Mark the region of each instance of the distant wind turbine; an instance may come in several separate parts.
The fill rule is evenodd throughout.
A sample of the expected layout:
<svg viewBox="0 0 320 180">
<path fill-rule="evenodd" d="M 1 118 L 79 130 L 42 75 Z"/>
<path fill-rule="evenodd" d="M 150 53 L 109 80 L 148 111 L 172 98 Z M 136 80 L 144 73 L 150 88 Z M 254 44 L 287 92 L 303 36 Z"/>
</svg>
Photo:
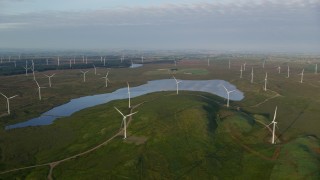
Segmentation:
<svg viewBox="0 0 320 180">
<path fill-rule="evenodd" d="M 246 61 L 243 65 L 243 71 L 247 70 L 246 69 Z"/>
<path fill-rule="evenodd" d="M 35 73 L 35 65 L 33 60 L 32 59 L 32 64 L 31 68 L 33 76 L 33 80 L 36 80 Z"/>
<path fill-rule="evenodd" d="M 290 74 L 290 68 L 288 64 L 287 71 L 287 78 L 289 78 Z"/>
<path fill-rule="evenodd" d="M 229 70 L 231 66 L 231 64 L 230 59 L 229 61 Z"/>
<path fill-rule="evenodd" d="M 229 101 L 230 97 L 229 97 L 231 92 L 234 92 L 236 90 L 228 91 L 228 90 L 223 84 L 219 84 L 222 86 L 223 86 L 223 87 L 227 93 L 227 107 L 229 107 Z"/>
<path fill-rule="evenodd" d="M 25 75 L 28 76 L 28 71 L 29 67 L 28 66 L 28 62 L 26 60 L 26 66 L 24 67 L 25 71 Z"/>
<path fill-rule="evenodd" d="M 144 63 L 144 57 L 142 56 L 141 58 L 141 62 Z"/>
<path fill-rule="evenodd" d="M 56 74 L 48 75 L 44 74 L 47 78 L 48 76 L 49 83 L 49 87 L 53 87 L 51 85 L 51 78 Z"/>
<path fill-rule="evenodd" d="M 242 78 L 242 75 L 243 69 L 241 64 L 240 73 L 240 78 Z"/>
<path fill-rule="evenodd" d="M 124 125 L 124 139 L 128 138 L 127 137 L 127 135 L 126 131 L 127 125 L 126 118 L 133 115 L 134 114 L 138 113 L 137 112 L 131 113 L 127 115 L 124 115 L 120 110 L 115 107 L 114 107 L 123 117 L 122 125 L 123 123 Z"/>
<path fill-rule="evenodd" d="M 39 100 L 41 100 L 41 88 L 46 88 L 44 87 L 40 87 L 40 86 L 36 80 L 35 81 L 38 87 L 39 96 Z"/>
<path fill-rule="evenodd" d="M 207 65 L 210 66 L 210 59 L 208 57 L 207 61 Z"/>
<path fill-rule="evenodd" d="M 108 78 L 109 71 L 108 71 L 105 77 L 101 77 L 104 78 L 106 80 L 105 83 L 106 84 L 105 87 L 108 87 L 108 82 L 110 82 Z"/>
<path fill-rule="evenodd" d="M 179 83 L 183 82 L 182 81 L 178 81 L 173 75 L 173 77 L 176 83 L 176 92 L 177 96 L 179 92 Z"/>
<path fill-rule="evenodd" d="M 104 62 L 104 66 L 106 66 L 106 57 L 104 57 L 103 62 Z"/>
<path fill-rule="evenodd" d="M 48 58 L 46 60 L 46 65 L 49 65 Z"/>
<path fill-rule="evenodd" d="M 304 68 L 301 73 L 302 74 L 298 74 L 302 76 L 301 77 L 300 83 L 303 83 L 304 70 Z"/>
<path fill-rule="evenodd" d="M 83 73 L 83 82 L 87 81 L 86 80 L 86 73 L 90 72 L 89 71 L 88 69 L 88 71 L 84 71 L 80 70 L 81 73 Z"/>
<path fill-rule="evenodd" d="M 8 97 L 2 93 L 0 91 L 0 94 L 6 98 L 7 102 L 7 111 L 9 115 L 10 113 L 10 101 L 9 100 L 19 95 L 13 95 L 15 96 Z"/>
<path fill-rule="evenodd" d="M 268 126 L 267 124 L 268 128 L 271 124 L 273 125 L 272 140 L 272 144 L 273 144 L 277 143 L 275 141 L 275 136 L 276 138 L 275 133 L 275 129 L 277 125 L 277 122 L 275 121 L 276 117 L 277 110 L 277 106 L 276 105 L 274 116 L 272 121 Z"/>
<path fill-rule="evenodd" d="M 59 67 L 60 65 L 60 59 L 58 55 L 57 64 Z"/>
<path fill-rule="evenodd" d="M 278 70 L 279 75 L 281 72 L 281 66 L 277 66 L 279 67 L 277 68 Z"/>
<path fill-rule="evenodd" d="M 71 70 L 72 67 L 72 59 L 69 60 L 69 66 Z"/>
<path fill-rule="evenodd" d="M 317 64 L 315 64 L 315 74 L 317 74 Z"/>
<path fill-rule="evenodd" d="M 265 81 L 264 79 L 265 84 L 264 87 L 264 91 L 268 90 L 267 89 L 267 73 L 266 71 Z"/>
</svg>

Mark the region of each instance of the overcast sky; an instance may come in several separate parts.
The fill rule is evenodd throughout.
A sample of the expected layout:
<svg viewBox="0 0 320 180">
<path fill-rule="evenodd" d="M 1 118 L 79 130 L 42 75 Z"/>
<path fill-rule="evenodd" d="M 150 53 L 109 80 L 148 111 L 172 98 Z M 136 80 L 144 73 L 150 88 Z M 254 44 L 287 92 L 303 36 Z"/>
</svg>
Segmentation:
<svg viewBox="0 0 320 180">
<path fill-rule="evenodd" d="M 95 48 L 106 49 L 114 48 L 141 49 L 205 49 L 218 50 L 296 52 L 320 52 L 320 0 L 182 0 L 0 0 L 0 48 L 22 48 L 91 49 Z"/>
</svg>

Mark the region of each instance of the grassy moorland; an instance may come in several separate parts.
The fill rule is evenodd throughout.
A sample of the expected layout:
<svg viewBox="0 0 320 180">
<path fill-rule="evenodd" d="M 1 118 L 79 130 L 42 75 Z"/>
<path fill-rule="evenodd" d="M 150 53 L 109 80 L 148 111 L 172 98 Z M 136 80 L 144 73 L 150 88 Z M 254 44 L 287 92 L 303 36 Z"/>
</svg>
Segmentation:
<svg viewBox="0 0 320 180">
<path fill-rule="evenodd" d="M 153 79 L 171 78 L 171 72 L 163 69 L 177 68 L 176 77 L 180 79 L 224 79 L 234 84 L 245 93 L 245 98 L 239 102 L 231 102 L 232 108 L 228 109 L 222 105 L 224 100 L 213 95 L 194 92 L 183 92 L 176 96 L 169 92 L 154 93 L 133 99 L 133 104 L 145 103 L 134 109 L 140 113 L 135 114 L 129 128 L 129 138 L 124 141 L 120 135 L 107 144 L 89 154 L 61 163 L 53 169 L 52 177 L 59 179 L 88 179 L 104 177 L 109 178 L 157 179 L 194 178 L 206 179 L 213 178 L 230 178 L 249 179 L 253 178 L 274 179 L 286 177 L 290 179 L 319 179 L 319 125 L 320 114 L 316 112 L 320 104 L 318 94 L 314 93 L 320 88 L 318 76 L 314 74 L 312 64 L 294 61 L 286 58 L 267 61 L 265 68 L 262 68 L 262 60 L 258 58 L 231 58 L 231 69 L 228 69 L 228 60 L 224 57 L 212 59 L 209 67 L 206 61 L 192 60 L 180 60 L 175 68 L 173 64 L 150 64 L 134 69 L 109 69 L 110 86 L 105 89 L 103 76 L 108 72 L 106 68 L 99 68 L 96 76 L 92 68 L 87 77 L 87 82 L 83 84 L 80 70 L 61 70 L 45 72 L 47 74 L 58 73 L 52 80 L 53 87 L 42 90 L 43 101 L 39 101 L 37 97 L 36 86 L 32 79 L 31 73 L 28 77 L 21 75 L 0 77 L 2 92 L 9 95 L 19 94 L 19 97 L 11 101 L 12 114 L 8 117 L 4 99 L 1 100 L 1 127 L 34 117 L 55 106 L 67 102 L 72 98 L 100 93 L 110 92 L 125 86 L 128 80 L 133 87 Z M 113 109 L 113 105 L 128 113 L 125 100 L 112 102 L 83 110 L 69 117 L 59 119 L 49 126 L 23 128 L 6 131 L 2 129 L 0 133 L 1 161 L 0 166 L 1 172 L 11 169 L 56 161 L 85 151 L 107 140 L 119 131 L 122 117 Z M 13 178 L 32 179 L 47 178 L 49 165 L 39 167 L 1 174 L 0 178 L 7 179 Z M 278 132 L 279 140 L 277 145 L 270 145 L 270 133 L 261 123 L 269 124 L 275 107 L 278 106 Z M 36 73 L 37 79 L 41 85 L 47 86 L 48 80 L 40 73 Z M 268 91 L 262 89 L 265 72 L 268 72 Z M 240 80 L 240 65 L 245 62 L 247 68 Z M 304 82 L 300 84 L 300 71 L 305 68 Z M 254 68 L 254 84 L 250 83 L 251 66 Z M 285 69 L 288 63 L 292 74 L 288 79 Z M 279 75 L 276 68 L 279 64 L 283 67 Z"/>
</svg>

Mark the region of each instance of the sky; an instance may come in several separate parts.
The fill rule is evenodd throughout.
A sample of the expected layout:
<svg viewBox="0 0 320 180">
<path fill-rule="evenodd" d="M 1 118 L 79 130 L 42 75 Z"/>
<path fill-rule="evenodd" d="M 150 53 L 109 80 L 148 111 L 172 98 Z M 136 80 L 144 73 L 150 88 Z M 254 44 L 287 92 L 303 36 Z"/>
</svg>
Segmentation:
<svg viewBox="0 0 320 180">
<path fill-rule="evenodd" d="M 160 49 L 170 50 L 175 49 L 199 49 L 237 51 L 284 52 L 302 53 L 307 52 L 320 53 L 320 0 L 181 0 L 45 0 L 0 0 L 0 48 L 77 49 L 137 49 L 141 50 Z"/>
</svg>

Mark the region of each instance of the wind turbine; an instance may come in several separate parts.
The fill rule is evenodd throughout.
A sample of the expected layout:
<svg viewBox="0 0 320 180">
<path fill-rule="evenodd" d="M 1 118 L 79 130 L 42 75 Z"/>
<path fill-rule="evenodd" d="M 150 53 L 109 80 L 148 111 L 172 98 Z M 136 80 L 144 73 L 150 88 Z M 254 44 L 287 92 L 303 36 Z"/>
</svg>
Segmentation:
<svg viewBox="0 0 320 180">
<path fill-rule="evenodd" d="M 288 64 L 287 73 L 287 78 L 289 78 L 290 74 L 290 68 Z"/>
<path fill-rule="evenodd" d="M 138 113 L 137 112 L 131 113 L 127 115 L 124 115 L 120 110 L 115 107 L 114 107 L 123 117 L 123 122 L 122 122 L 124 125 L 124 139 L 128 138 L 127 137 L 126 131 L 127 125 L 126 118 L 133 115 L 134 114 Z"/>
<path fill-rule="evenodd" d="M 82 57 L 82 61 L 84 64 L 85 59 L 84 58 L 84 54 Z"/>
<path fill-rule="evenodd" d="M 231 64 L 230 59 L 229 61 L 229 70 L 231 66 Z"/>
<path fill-rule="evenodd" d="M 94 71 L 95 76 L 97 71 L 97 70 L 95 65 L 93 63 Z"/>
<path fill-rule="evenodd" d="M 16 69 L 16 60 L 13 61 L 13 62 Z"/>
<path fill-rule="evenodd" d="M 103 60 L 104 62 L 104 67 L 106 64 L 106 58 L 105 56 Z"/>
<path fill-rule="evenodd" d="M 50 64 L 48 62 L 48 57 L 46 60 L 46 65 Z"/>
<path fill-rule="evenodd" d="M 0 92 L 0 94 L 6 98 L 7 102 L 7 110 L 9 115 L 10 113 L 10 101 L 9 100 L 19 95 L 15 95 L 10 97 L 5 96 L 4 94 Z"/>
<path fill-rule="evenodd" d="M 41 88 L 46 88 L 44 87 L 40 87 L 37 81 L 35 80 L 36 83 L 38 87 L 39 96 L 39 100 L 41 100 Z"/>
<path fill-rule="evenodd" d="M 235 91 L 236 90 L 228 91 L 227 88 L 222 84 L 219 85 L 224 86 L 222 87 L 226 90 L 227 94 L 227 107 L 229 107 L 229 100 L 230 96 L 229 98 L 230 93 Z"/>
<path fill-rule="evenodd" d="M 130 89 L 129 84 L 127 81 L 128 93 L 128 98 L 129 102 L 128 107 L 131 108 L 131 95 L 130 97 L 131 93 L 130 95 Z"/>
<path fill-rule="evenodd" d="M 276 117 L 277 110 L 277 106 L 276 106 L 273 120 L 269 125 L 266 126 L 270 126 L 272 123 L 273 125 L 272 140 L 272 144 L 273 144 L 277 143 L 275 141 L 275 129 L 277 125 L 277 122 L 275 121 Z"/>
<path fill-rule="evenodd" d="M 247 70 L 246 69 L 246 61 L 243 65 L 243 71 Z"/>
<path fill-rule="evenodd" d="M 265 80 L 264 91 L 268 90 L 267 89 L 267 71 L 266 73 L 265 79 L 264 82 Z"/>
<path fill-rule="evenodd" d="M 122 55 L 121 60 L 121 64 L 124 60 L 124 55 Z"/>
<path fill-rule="evenodd" d="M 60 65 L 60 59 L 58 55 L 57 64 L 59 67 Z"/>
<path fill-rule="evenodd" d="M 106 88 L 108 85 L 108 80 L 110 82 L 108 78 L 109 70 L 104 78 L 103 76 L 102 78 L 106 79 L 105 84 L 106 82 Z"/>
<path fill-rule="evenodd" d="M 90 72 L 89 71 L 89 70 L 84 72 L 85 71 L 80 70 L 81 72 L 82 73 L 83 73 L 83 82 L 85 82 L 86 78 L 86 73 Z"/>
<path fill-rule="evenodd" d="M 72 59 L 70 59 L 69 62 L 70 70 L 72 67 Z"/>
<path fill-rule="evenodd" d="M 178 81 L 173 75 L 173 77 L 176 82 L 176 93 L 178 96 L 179 88 L 179 83 L 183 81 Z"/>
<path fill-rule="evenodd" d="M 253 83 L 253 79 L 254 73 L 253 72 L 253 68 L 252 66 L 251 77 L 251 83 Z"/>
<path fill-rule="evenodd" d="M 301 77 L 300 83 L 304 83 L 303 82 L 304 68 L 301 73 L 302 74 L 298 74 L 302 76 Z"/>
<path fill-rule="evenodd" d="M 36 80 L 35 76 L 35 72 L 34 61 L 32 59 L 32 64 L 31 68 L 33 76 L 33 80 Z"/>
<path fill-rule="evenodd" d="M 29 70 L 28 66 L 28 62 L 26 60 L 26 66 L 24 67 L 26 75 L 25 73 L 25 75 L 28 76 L 28 68 Z"/>
<path fill-rule="evenodd" d="M 73 58 L 73 64 L 76 64 L 75 59 L 75 55 Z"/>
<path fill-rule="evenodd" d="M 49 82 L 49 87 L 51 87 L 51 78 L 56 74 L 48 75 L 44 74 L 47 78 L 48 76 Z"/>
<path fill-rule="evenodd" d="M 241 64 L 240 73 L 240 78 L 242 78 L 242 73 L 243 71 L 242 66 Z"/>
<path fill-rule="evenodd" d="M 142 55 L 141 60 L 143 64 L 144 62 L 144 57 Z"/>
<path fill-rule="evenodd" d="M 102 62 L 103 58 L 101 55 L 100 62 Z"/>
<path fill-rule="evenodd" d="M 210 66 L 210 59 L 208 57 L 207 61 L 207 65 Z"/>
<path fill-rule="evenodd" d="M 281 66 L 277 66 L 279 67 L 277 68 L 278 70 L 279 75 L 281 72 Z"/>
<path fill-rule="evenodd" d="M 317 74 L 317 63 L 315 66 L 315 74 Z"/>
</svg>

